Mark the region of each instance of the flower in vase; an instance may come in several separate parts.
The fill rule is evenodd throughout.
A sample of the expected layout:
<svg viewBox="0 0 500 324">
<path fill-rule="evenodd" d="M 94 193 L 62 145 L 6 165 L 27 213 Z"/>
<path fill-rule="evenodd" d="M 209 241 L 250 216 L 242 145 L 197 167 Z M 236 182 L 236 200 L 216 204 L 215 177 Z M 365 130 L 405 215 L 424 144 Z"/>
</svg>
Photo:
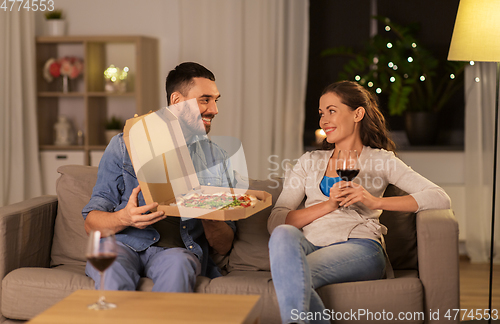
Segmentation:
<svg viewBox="0 0 500 324">
<path fill-rule="evenodd" d="M 52 82 L 54 78 L 61 76 L 66 76 L 71 79 L 75 79 L 80 76 L 83 70 L 83 63 L 81 59 L 74 57 L 64 57 L 57 60 L 51 57 L 45 64 L 43 73 L 44 77 L 47 82 Z"/>
<path fill-rule="evenodd" d="M 61 65 L 60 66 L 60 71 L 61 75 L 64 75 L 69 76 L 71 73 L 72 69 L 72 65 L 69 59 L 70 58 L 65 57 L 60 60 Z"/>
<path fill-rule="evenodd" d="M 73 79 L 77 78 L 82 72 L 83 70 L 83 65 L 82 61 L 76 58 L 74 58 L 74 60 L 72 64 L 72 69 L 69 75 L 70 78 Z"/>
<path fill-rule="evenodd" d="M 61 73 L 60 72 L 61 66 L 59 62 L 53 58 L 51 58 L 45 63 L 44 68 L 43 75 L 46 81 L 48 82 L 52 82 L 54 78 L 55 78 L 59 77 Z"/>
</svg>

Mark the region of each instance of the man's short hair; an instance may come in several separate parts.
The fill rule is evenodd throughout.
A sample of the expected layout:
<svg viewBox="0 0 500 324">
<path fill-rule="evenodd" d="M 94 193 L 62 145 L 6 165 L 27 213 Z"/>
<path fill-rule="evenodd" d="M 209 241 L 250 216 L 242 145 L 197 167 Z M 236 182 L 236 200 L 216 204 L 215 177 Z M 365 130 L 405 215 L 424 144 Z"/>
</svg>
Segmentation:
<svg viewBox="0 0 500 324">
<path fill-rule="evenodd" d="M 185 62 L 180 64 L 170 71 L 166 79 L 166 86 L 167 102 L 169 106 L 171 104 L 170 99 L 172 93 L 178 91 L 185 97 L 189 91 L 194 83 L 193 78 L 199 77 L 208 79 L 215 82 L 215 77 L 213 73 L 209 70 L 203 66 L 197 63 L 193 62 Z"/>
</svg>

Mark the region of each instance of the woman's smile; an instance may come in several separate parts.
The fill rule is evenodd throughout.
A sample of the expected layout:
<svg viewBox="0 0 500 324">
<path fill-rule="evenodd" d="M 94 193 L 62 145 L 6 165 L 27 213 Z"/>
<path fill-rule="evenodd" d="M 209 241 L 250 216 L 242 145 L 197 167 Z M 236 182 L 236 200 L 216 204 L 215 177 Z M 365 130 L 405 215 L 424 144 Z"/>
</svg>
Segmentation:
<svg viewBox="0 0 500 324">
<path fill-rule="evenodd" d="M 325 133 L 325 134 L 329 135 L 327 134 L 331 133 L 336 130 L 336 127 L 325 127 L 327 128 L 323 128 L 323 129 Z"/>
</svg>

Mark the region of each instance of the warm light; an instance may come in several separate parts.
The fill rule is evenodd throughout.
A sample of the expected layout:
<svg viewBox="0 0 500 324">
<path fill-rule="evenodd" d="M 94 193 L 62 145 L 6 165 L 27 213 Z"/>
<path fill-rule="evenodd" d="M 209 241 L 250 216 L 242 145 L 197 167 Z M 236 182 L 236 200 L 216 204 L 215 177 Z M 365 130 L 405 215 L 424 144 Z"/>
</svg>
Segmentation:
<svg viewBox="0 0 500 324">
<path fill-rule="evenodd" d="M 470 61 L 469 63 L 471 66 L 475 65 L 475 62 L 474 61 Z"/>
<path fill-rule="evenodd" d="M 476 77 L 475 80 L 475 82 L 480 82 L 480 78 L 478 77 Z"/>
<path fill-rule="evenodd" d="M 412 46 L 414 48 L 418 47 L 417 46 L 417 44 L 416 43 L 412 43 L 411 47 Z"/>
<path fill-rule="evenodd" d="M 326 134 L 323 129 L 317 129 L 315 132 L 316 144 L 321 144 L 326 137 Z"/>
<path fill-rule="evenodd" d="M 128 75 L 129 70 L 128 66 L 121 69 L 111 64 L 104 72 L 105 82 L 106 80 L 105 89 L 108 92 L 126 92 L 126 83 Z"/>
<path fill-rule="evenodd" d="M 393 62 L 389 62 L 388 65 L 389 68 L 393 68 L 394 64 Z"/>
<path fill-rule="evenodd" d="M 413 62 L 413 58 L 412 57 L 408 57 L 407 61 L 408 59 L 408 62 L 412 63 Z"/>
<path fill-rule="evenodd" d="M 374 85 L 374 83 L 370 81 L 369 83 L 368 81 L 368 86 L 371 87 L 375 86 Z"/>
<path fill-rule="evenodd" d="M 355 76 L 355 81 L 358 81 L 358 83 L 361 79 L 362 78 L 358 75 Z"/>
<path fill-rule="evenodd" d="M 499 17 L 500 9 L 500 1 L 496 0 L 461 0 L 459 5 L 448 56 L 448 60 L 455 61 L 471 61 L 496 62 L 500 61 L 500 43 L 498 40 L 498 35 L 500 28 L 500 21 Z"/>
<path fill-rule="evenodd" d="M 395 64 L 392 68 L 394 69 L 392 70 L 397 70 L 398 68 L 397 64 L 396 66 Z"/>
<path fill-rule="evenodd" d="M 455 79 L 456 75 L 455 77 L 455 74 L 450 74 L 450 79 Z"/>
<path fill-rule="evenodd" d="M 420 78 L 420 82 L 421 80 L 422 82 L 426 80 L 425 76 L 422 75 Z"/>
<path fill-rule="evenodd" d="M 376 91 L 377 94 L 379 94 L 383 91 L 382 90 L 381 88 L 377 88 Z"/>
<path fill-rule="evenodd" d="M 393 44 L 389 42 L 387 44 L 387 48 L 391 49 L 393 46 Z"/>
<path fill-rule="evenodd" d="M 386 25 L 388 26 L 385 26 L 385 31 L 389 32 L 391 30 L 390 26 Z"/>
<path fill-rule="evenodd" d="M 390 82 L 395 82 L 396 80 L 396 79 L 393 75 L 390 79 Z"/>
</svg>

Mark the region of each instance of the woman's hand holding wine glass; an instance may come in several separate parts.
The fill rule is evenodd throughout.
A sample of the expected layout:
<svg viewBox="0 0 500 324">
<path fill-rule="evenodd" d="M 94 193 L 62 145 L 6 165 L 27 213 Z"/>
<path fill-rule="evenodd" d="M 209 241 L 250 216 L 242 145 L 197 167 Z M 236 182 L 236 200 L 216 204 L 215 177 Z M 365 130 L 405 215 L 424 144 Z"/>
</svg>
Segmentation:
<svg viewBox="0 0 500 324">
<path fill-rule="evenodd" d="M 347 182 L 351 182 L 360 172 L 360 168 L 358 158 L 358 152 L 355 150 L 343 150 L 339 149 L 336 153 L 337 157 L 336 162 L 336 170 L 337 174 L 343 181 Z M 351 184 L 345 185 L 347 184 L 341 184 L 341 187 L 345 188 L 346 187 L 352 187 Z M 349 207 L 343 207 L 343 205 L 340 205 L 341 210 L 343 208 L 349 209 Z"/>
<path fill-rule="evenodd" d="M 88 306 L 89 309 L 102 310 L 107 309 L 116 308 L 116 305 L 111 303 L 106 302 L 104 295 L 104 272 L 115 260 L 117 256 L 117 246 L 114 234 L 104 235 L 99 231 L 90 231 L 86 253 L 87 260 L 100 272 L 101 276 L 100 287 L 101 295 L 97 302 Z"/>
<path fill-rule="evenodd" d="M 380 199 L 373 196 L 361 185 L 353 185 L 352 180 L 360 173 L 360 164 L 358 158 L 358 152 L 355 150 L 339 150 L 336 154 L 337 158 L 336 163 L 336 171 L 339 177 L 341 177 L 343 181 L 339 182 L 339 187 L 334 189 L 338 194 L 335 195 L 339 203 L 340 209 L 351 209 L 352 204 L 359 202 L 363 204 L 370 209 L 380 209 L 379 207 Z"/>
</svg>

